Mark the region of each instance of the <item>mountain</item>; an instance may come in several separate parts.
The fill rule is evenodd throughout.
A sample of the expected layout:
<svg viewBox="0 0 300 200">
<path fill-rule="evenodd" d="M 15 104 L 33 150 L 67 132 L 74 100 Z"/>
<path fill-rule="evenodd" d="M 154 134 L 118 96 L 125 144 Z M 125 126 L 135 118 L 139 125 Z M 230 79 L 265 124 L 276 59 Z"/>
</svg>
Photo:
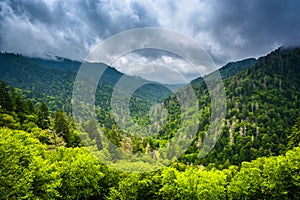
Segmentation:
<svg viewBox="0 0 300 200">
<path fill-rule="evenodd" d="M 229 78 L 237 73 L 241 71 L 243 71 L 253 66 L 257 61 L 255 58 L 250 58 L 246 59 L 234 62 L 230 62 L 218 69 L 219 72 L 223 80 Z M 198 81 L 199 83 L 199 79 L 203 79 L 200 77 L 191 81 L 192 85 L 194 82 L 196 85 Z"/>
<path fill-rule="evenodd" d="M 49 111 L 47 105 L 38 101 L 43 98 L 54 109 L 58 102 L 67 107 L 69 102 L 58 95 L 64 95 L 66 99 L 72 91 L 71 82 L 75 77 L 74 68 L 62 65 L 57 61 L 38 60 L 39 62 L 52 63 L 46 66 L 32 62 L 30 58 L 12 54 L 1 54 L 0 76 L 8 82 L 10 87 L 0 81 L 0 199 L 30 198 L 35 199 L 299 199 L 300 161 L 300 115 L 299 111 L 300 61 L 300 48 L 288 49 L 280 48 L 256 60 L 248 60 L 229 64 L 220 69 L 226 92 L 227 110 L 225 118 L 220 120 L 223 124 L 222 135 L 217 141 L 215 148 L 204 158 L 199 157 L 200 148 L 205 138 L 211 115 L 210 95 L 204 80 L 213 80 L 214 74 L 194 80 L 191 84 L 197 96 L 201 114 L 196 115 L 200 122 L 196 138 L 181 158 L 173 157 L 170 165 L 155 171 L 150 172 L 153 163 L 147 164 L 150 158 L 160 161 L 164 155 L 163 151 L 159 154 L 157 150 L 163 149 L 182 127 L 187 126 L 194 122 L 195 115 L 189 110 L 183 112 L 174 94 L 161 100 L 169 113 L 165 125 L 153 124 L 154 134 L 146 137 L 140 137 L 128 134 L 115 125 L 107 110 L 99 110 L 102 133 L 97 127 L 95 120 L 86 121 L 79 124 L 79 129 L 75 129 L 75 121 L 58 108 L 53 114 Z M 103 97 L 97 100 L 104 105 L 109 98 L 113 86 L 110 81 L 119 79 L 108 78 L 99 82 L 106 86 L 102 92 Z M 130 104 L 136 115 L 138 111 L 148 109 L 140 98 L 134 97 Z M 102 157 L 107 156 L 110 161 L 105 165 L 92 155 L 94 146 L 101 152 L 93 155 Z M 117 77 L 121 74 L 110 68 L 110 77 Z M 180 116 L 189 116 L 187 122 L 180 124 Z M 177 90 L 177 95 L 185 94 L 186 86 Z M 143 88 L 144 95 L 151 93 L 147 88 Z M 147 171 L 143 173 L 128 173 L 136 170 Z M 175 152 L 180 144 L 170 146 Z M 134 154 L 141 156 L 133 159 L 127 159 Z M 102 134 L 106 135 L 111 143 L 103 139 Z M 89 146 L 81 146 L 86 141 L 90 142 Z M 133 129 L 131 133 L 139 133 L 139 129 Z M 126 158 L 121 162 L 115 162 L 120 158 Z M 16 84 L 20 88 L 12 88 Z M 27 99 L 23 100 L 20 93 Z M 155 95 L 155 86 L 152 91 Z M 32 101 L 38 102 L 35 106 Z M 190 140 L 189 136 L 183 139 Z"/>
<path fill-rule="evenodd" d="M 249 58 L 240 61 L 234 62 L 230 62 L 224 66 L 219 70 L 220 73 L 222 78 L 225 79 L 229 78 L 237 73 L 241 71 L 243 71 L 253 66 L 258 61 L 254 58 Z"/>
<path fill-rule="evenodd" d="M 68 112 L 71 109 L 68 107 L 71 95 L 73 83 L 74 83 L 76 75 L 82 63 L 68 59 L 59 57 L 52 57 L 48 59 L 24 57 L 22 55 L 10 53 L 0 53 L 0 80 L 4 81 L 11 86 L 22 89 L 26 98 L 32 98 L 36 101 L 45 101 L 50 107 L 53 110 L 64 107 Z M 171 93 L 165 86 L 176 89 L 177 90 L 185 85 L 162 85 L 154 82 L 145 86 L 144 86 L 135 93 L 135 97 L 149 101 L 160 101 L 167 97 Z M 241 61 L 229 63 L 220 69 L 220 71 L 223 77 L 229 77 L 240 71 L 245 69 L 256 63 L 254 58 Z M 100 80 L 99 85 L 105 85 L 102 87 L 111 89 L 124 74 L 109 66 L 102 66 L 99 63 L 99 67 L 108 67 Z M 150 82 L 138 77 L 132 77 L 132 80 L 140 80 L 149 83 Z"/>
<path fill-rule="evenodd" d="M 203 78 L 194 79 L 191 84 L 198 98 L 199 106 L 202 113 L 199 117 L 200 123 L 194 142 L 180 159 L 186 163 L 196 163 L 206 165 L 214 165 L 222 168 L 223 165 L 233 164 L 238 165 L 244 161 L 249 161 L 263 156 L 278 155 L 283 154 L 287 149 L 288 140 L 291 128 L 299 114 L 299 79 L 300 53 L 298 48 L 290 49 L 279 48 L 273 52 L 256 60 L 252 58 L 230 63 L 219 69 L 226 89 L 227 111 L 222 134 L 215 147 L 205 158 L 199 158 L 199 150 L 208 127 L 210 116 L 210 97 Z M 45 101 L 54 111 L 62 107 L 66 112 L 70 111 L 70 100 L 76 73 L 80 66 L 79 62 L 61 58 L 54 60 L 47 60 L 36 58 L 29 58 L 8 53 L 0 55 L 1 74 L 0 79 L 14 87 L 21 88 L 25 98 L 31 98 L 37 101 Z M 146 125 L 150 122 L 148 111 L 153 102 L 163 101 L 170 115 L 167 117 L 165 126 L 157 125 L 153 129 L 158 131 L 151 137 L 153 150 L 161 148 L 179 130 L 181 113 L 179 103 L 174 95 L 169 96 L 170 92 L 160 85 L 153 83 L 139 89 L 130 101 L 130 115 L 141 124 Z M 110 130 L 115 123 L 110 113 L 110 99 L 115 84 L 123 74 L 108 66 L 104 75 L 99 82 L 100 88 L 96 94 L 96 103 L 101 109 L 97 111 L 98 119 L 103 126 Z M 132 145 L 134 149 L 140 149 L 134 145 L 140 145 L 136 137 Z M 133 81 L 142 79 L 134 77 L 129 77 Z M 116 143 L 121 144 L 122 139 L 118 138 Z M 119 132 L 119 136 L 123 134 Z"/>
<path fill-rule="evenodd" d="M 56 56 L 52 57 L 49 57 L 49 59 L 36 58 L 32 57 L 32 58 L 27 57 L 27 58 L 31 63 L 51 69 L 59 69 L 67 71 L 76 72 L 77 72 L 80 67 L 81 63 L 82 62 L 71 60 L 69 59 Z"/>
<path fill-rule="evenodd" d="M 12 87 L 20 88 L 24 98 L 33 100 L 33 102 L 46 102 L 51 110 L 63 109 L 70 114 L 71 108 L 70 103 L 76 74 L 82 63 L 64 58 L 58 57 L 52 57 L 48 59 L 25 57 L 21 55 L 10 53 L 0 53 L 0 80 L 2 80 Z M 137 118 L 146 123 L 150 120 L 146 115 L 147 112 L 154 102 L 161 102 L 172 92 L 164 86 L 177 90 L 185 85 L 164 85 L 148 81 L 138 77 L 131 77 L 127 76 L 113 68 L 99 63 L 99 67 L 108 67 L 99 81 L 99 85 L 96 95 L 96 105 L 98 105 L 102 108 L 98 113 L 101 122 L 105 124 L 112 124 L 107 122 L 112 120 L 103 119 L 102 115 L 107 115 L 110 109 L 110 100 L 112 92 L 115 89 L 114 86 L 122 76 L 130 77 L 131 82 L 148 83 L 134 92 L 130 105 L 132 110 L 131 115 L 135 118 Z M 242 70 L 254 62 L 254 59 L 249 59 L 247 60 L 229 64 L 225 67 L 224 74 L 228 76 L 232 75 L 240 70 Z"/>
<path fill-rule="evenodd" d="M 16 54 L 10 53 L 0 53 L 0 79 L 12 87 L 21 88 L 25 98 L 30 98 L 37 102 L 46 101 L 52 111 L 62 107 L 65 111 L 70 112 L 70 104 L 74 82 L 75 82 L 76 75 L 82 63 L 63 58 L 57 57 L 51 59 L 31 58 Z M 106 108 L 111 106 L 108 104 L 102 104 L 105 102 L 110 102 L 109 98 L 113 90 L 114 86 L 123 75 L 133 81 L 137 81 L 148 84 L 142 87 L 143 88 L 134 93 L 133 98 L 136 98 L 144 103 L 160 101 L 167 97 L 171 92 L 160 84 L 135 77 L 131 77 L 127 76 L 113 68 L 104 64 L 98 63 L 96 67 L 107 68 L 99 81 L 99 89 L 96 94 L 97 98 L 97 103 Z"/>
<path fill-rule="evenodd" d="M 227 107 L 227 112 L 223 132 L 214 149 L 204 159 L 198 159 L 197 148 L 200 144 L 202 140 L 200 136 L 190 148 L 182 159 L 186 162 L 195 162 L 205 164 L 214 163 L 215 166 L 222 166 L 230 163 L 237 165 L 244 161 L 249 161 L 263 156 L 278 155 L 283 154 L 287 149 L 288 139 L 291 132 L 291 128 L 299 115 L 300 99 L 299 100 L 300 90 L 300 48 L 288 49 L 279 48 L 267 55 L 260 58 L 256 61 L 250 60 L 251 66 L 224 80 L 224 84 L 226 89 Z M 210 104 L 208 94 L 205 83 L 200 79 L 192 82 L 201 102 L 206 102 L 206 106 Z M 209 120 L 210 112 L 208 112 L 202 117 L 199 135 L 204 135 L 206 130 L 205 126 Z M 221 74 L 230 71 L 234 65 L 230 64 L 220 70 Z"/>
</svg>

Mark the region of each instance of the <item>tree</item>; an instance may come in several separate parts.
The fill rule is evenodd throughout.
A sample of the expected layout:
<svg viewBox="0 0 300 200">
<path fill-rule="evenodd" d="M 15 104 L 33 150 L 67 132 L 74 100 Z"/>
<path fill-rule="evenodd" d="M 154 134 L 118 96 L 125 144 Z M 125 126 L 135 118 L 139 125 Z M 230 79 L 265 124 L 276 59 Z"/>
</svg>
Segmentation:
<svg viewBox="0 0 300 200">
<path fill-rule="evenodd" d="M 225 190 L 225 185 L 227 184 L 226 179 L 226 174 L 222 171 L 216 170 L 212 170 L 208 171 L 202 168 L 188 167 L 183 173 L 171 168 L 168 168 L 162 172 L 162 183 L 163 187 L 159 191 L 162 199 L 225 199 L 226 195 Z"/>
<path fill-rule="evenodd" d="M 34 138 L 32 134 L 27 133 L 23 131 L 11 130 L 4 128 L 0 128 L 0 199 L 56 199 L 60 196 L 57 190 L 60 184 L 60 178 L 57 176 L 56 167 L 45 158 L 47 154 L 46 146 L 41 144 L 38 139 Z"/>
<path fill-rule="evenodd" d="M 243 162 L 241 170 L 236 174 L 230 183 L 228 187 L 228 191 L 229 199 L 259 199 L 262 195 L 262 190 L 261 185 L 263 181 L 262 172 L 258 165 L 253 165 L 252 163 L 244 162 Z"/>
<path fill-rule="evenodd" d="M 76 133 L 72 127 L 72 125 L 65 113 L 61 110 L 57 111 L 56 111 L 54 115 L 54 121 L 53 128 L 55 132 L 57 135 L 62 137 L 66 143 L 67 147 L 75 147 L 80 146 L 80 138 L 77 133 Z"/>
<path fill-rule="evenodd" d="M 300 140 L 300 118 L 299 116 L 295 124 L 292 128 L 292 133 L 288 136 L 289 142 L 288 141 L 288 146 L 291 150 L 294 146 L 295 147 L 299 146 Z"/>
<path fill-rule="evenodd" d="M 21 96 L 20 96 L 15 88 L 14 87 L 11 91 L 11 96 L 13 107 L 13 109 L 16 113 L 21 114 L 26 112 L 26 106 Z"/>
<path fill-rule="evenodd" d="M 50 124 L 49 115 L 49 110 L 47 106 L 43 101 L 39 106 L 37 111 L 38 119 L 37 124 L 40 128 L 45 129 L 49 128 Z"/>
<path fill-rule="evenodd" d="M 35 113 L 35 108 L 31 100 L 27 100 L 26 104 L 27 108 L 27 109 L 30 114 Z"/>
<path fill-rule="evenodd" d="M 3 110 L 8 111 L 12 111 L 13 106 L 12 103 L 11 95 L 10 95 L 8 86 L 4 83 L 5 82 L 0 81 L 0 105 L 1 105 Z"/>
<path fill-rule="evenodd" d="M 58 136 L 64 137 L 63 138 L 65 142 L 66 142 L 67 146 L 71 146 L 72 139 L 71 134 L 71 133 L 68 120 L 66 115 L 65 114 L 62 110 L 58 110 L 60 111 L 56 111 L 54 115 L 54 130 Z"/>
<path fill-rule="evenodd" d="M 102 191 L 102 180 L 104 177 L 104 173 L 102 173 L 102 167 L 98 160 L 87 151 L 81 148 L 68 148 L 60 147 L 51 154 L 51 162 L 55 163 L 57 168 L 57 172 L 61 178 L 61 183 L 58 189 L 59 193 L 63 199 L 99 199 L 99 196 L 103 198 L 104 194 L 99 193 Z"/>
<path fill-rule="evenodd" d="M 18 93 L 16 89 L 14 87 L 11 91 L 12 106 L 13 106 L 12 110 L 17 114 L 20 122 L 22 124 L 26 118 L 26 112 L 27 112 L 25 103 L 22 98 Z"/>
</svg>

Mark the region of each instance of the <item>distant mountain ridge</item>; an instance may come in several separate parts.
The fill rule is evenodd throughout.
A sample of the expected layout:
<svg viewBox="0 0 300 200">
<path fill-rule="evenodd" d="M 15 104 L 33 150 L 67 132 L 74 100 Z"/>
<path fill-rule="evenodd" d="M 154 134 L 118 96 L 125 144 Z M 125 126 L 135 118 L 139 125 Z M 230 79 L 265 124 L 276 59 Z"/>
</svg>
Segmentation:
<svg viewBox="0 0 300 200">
<path fill-rule="evenodd" d="M 49 103 L 51 107 L 63 107 L 63 104 L 70 100 L 72 89 L 72 85 L 75 80 L 76 74 L 82 64 L 81 62 L 59 57 L 54 57 L 58 59 L 49 59 L 25 57 L 19 54 L 7 53 L 0 53 L 0 80 L 2 80 L 11 86 L 25 90 L 26 96 L 29 98 L 34 98 L 39 101 L 43 100 Z M 139 90 L 140 94 L 136 94 L 138 98 L 157 99 L 161 100 L 170 94 L 170 91 L 160 84 L 153 83 L 153 84 L 148 85 Z M 253 64 L 256 60 L 252 59 L 248 59 L 243 61 L 235 62 L 230 63 L 220 69 L 221 73 L 224 72 L 224 77 L 228 77 L 241 70 L 243 70 Z M 107 69 L 100 81 L 111 86 L 112 87 L 124 74 L 114 68 L 106 65 Z M 169 87 L 178 88 L 182 87 L 182 85 L 168 85 Z M 53 100 L 54 97 L 58 101 L 57 106 Z M 134 79 L 143 79 L 138 77 L 131 77 Z"/>
<path fill-rule="evenodd" d="M 37 58 L 31 58 L 22 56 L 22 55 L 10 53 L 0 53 L 0 80 L 4 81 L 10 86 L 22 89 L 26 98 L 33 98 L 37 101 L 45 101 L 54 110 L 58 108 L 63 108 L 67 111 L 70 111 L 70 102 L 72 94 L 73 85 L 75 81 L 76 75 L 82 63 L 63 58 L 57 60 Z M 106 69 L 102 77 L 100 78 L 99 83 L 101 86 L 98 96 L 106 100 L 97 99 L 100 101 L 110 102 L 107 99 L 112 91 L 114 86 L 123 75 L 133 80 L 140 81 L 152 84 L 145 85 L 142 90 L 134 94 L 134 97 L 139 98 L 145 101 L 153 101 L 162 100 L 171 93 L 168 89 L 157 83 L 144 80 L 140 78 L 128 76 L 118 71 L 114 68 L 98 62 L 99 67 L 105 67 Z M 105 105 L 104 107 L 111 106 L 109 105 Z"/>
</svg>

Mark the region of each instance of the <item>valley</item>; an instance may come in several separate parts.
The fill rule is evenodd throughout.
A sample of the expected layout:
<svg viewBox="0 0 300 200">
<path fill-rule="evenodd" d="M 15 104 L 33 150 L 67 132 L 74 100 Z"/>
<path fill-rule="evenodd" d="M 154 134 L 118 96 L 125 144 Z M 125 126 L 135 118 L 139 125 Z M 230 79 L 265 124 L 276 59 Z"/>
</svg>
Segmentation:
<svg viewBox="0 0 300 200">
<path fill-rule="evenodd" d="M 99 82 L 95 97 L 95 116 L 88 120 L 75 120 L 72 114 L 72 95 L 76 73 L 82 63 L 59 57 L 52 59 L 31 58 L 11 53 L 0 53 L 0 126 L 1 161 L 0 186 L 1 199 L 14 199 L 20 196 L 44 199 L 237 199 L 250 199 L 296 199 L 300 197 L 299 189 L 300 165 L 299 147 L 300 137 L 299 120 L 300 94 L 300 48 L 279 48 L 257 59 L 252 58 L 230 63 L 219 69 L 225 87 L 227 108 L 224 118 L 219 119 L 222 123 L 221 135 L 217 140 L 213 149 L 205 156 L 201 157 L 201 149 L 207 149 L 203 144 L 205 137 L 215 137 L 207 134 L 210 122 L 212 101 L 205 80 L 214 73 L 193 80 L 190 84 L 197 98 L 197 105 L 193 105 L 190 110 L 182 111 L 176 95 L 184 94 L 187 89 L 187 85 L 165 85 L 126 75 L 102 63 L 94 63 L 99 67 L 107 67 Z M 125 121 L 126 130 L 121 128 L 111 112 L 113 92 L 121 92 L 120 103 L 130 96 L 129 111 L 120 110 L 121 114 L 131 116 L 132 122 Z M 180 133 L 188 135 L 194 131 L 181 128 L 191 126 L 196 120 L 198 124 L 195 137 L 184 139 L 191 143 L 180 157 L 169 153 L 181 150 L 180 143 L 172 146 L 167 144 Z M 122 76 L 133 82 L 141 82 L 145 84 L 131 95 L 114 87 Z M 162 107 L 152 108 L 157 104 L 162 105 L 167 113 L 161 112 Z M 186 121 L 181 125 L 181 116 L 187 116 Z M 176 92 L 172 93 L 167 87 L 174 87 Z M 192 112 L 195 107 L 199 107 L 199 112 Z M 153 120 L 153 116 L 166 121 Z M 143 135 L 143 130 L 153 134 Z M 166 147 L 174 149 L 166 151 Z M 77 105 L 82 107 L 90 105 Z"/>
</svg>

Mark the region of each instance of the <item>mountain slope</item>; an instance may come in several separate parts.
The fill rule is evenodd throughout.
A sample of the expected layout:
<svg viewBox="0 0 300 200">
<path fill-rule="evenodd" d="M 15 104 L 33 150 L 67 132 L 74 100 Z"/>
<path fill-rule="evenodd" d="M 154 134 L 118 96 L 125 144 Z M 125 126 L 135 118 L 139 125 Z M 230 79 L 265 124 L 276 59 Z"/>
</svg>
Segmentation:
<svg viewBox="0 0 300 200">
<path fill-rule="evenodd" d="M 75 83 L 76 74 L 81 64 L 80 62 L 70 60 L 62 58 L 57 58 L 57 60 L 48 60 L 37 58 L 30 58 L 10 53 L 0 53 L 0 79 L 7 83 L 10 86 L 22 89 L 25 97 L 34 99 L 36 102 L 45 101 L 53 111 L 62 108 L 66 111 L 71 112 L 70 103 L 74 81 Z M 109 98 L 114 88 L 114 86 L 122 76 L 126 76 L 113 68 L 100 63 L 99 62 L 98 67 L 107 67 L 103 75 L 99 81 L 99 89 L 96 95 L 97 101 L 102 107 L 109 108 L 111 104 L 102 104 L 105 102 L 110 102 Z M 145 102 L 160 101 L 169 95 L 170 91 L 159 84 L 154 82 L 145 86 L 138 92 L 134 93 L 133 97 Z M 151 82 L 141 79 L 138 80 L 147 83 Z M 128 78 L 133 80 L 138 79 L 135 77 L 128 77 Z"/>
<path fill-rule="evenodd" d="M 299 114 L 300 60 L 300 49 L 279 49 L 257 60 L 253 59 L 248 59 L 234 63 L 230 63 L 219 70 L 224 80 L 227 97 L 227 113 L 223 132 L 214 149 L 204 158 L 200 159 L 198 154 L 209 123 L 210 115 L 210 97 L 202 77 L 191 82 L 196 93 L 201 111 L 200 124 L 197 137 L 181 159 L 181 161 L 189 163 L 197 163 L 207 165 L 212 163 L 216 166 L 222 167 L 231 164 L 239 164 L 243 161 L 248 161 L 263 156 L 283 154 L 286 150 L 291 127 Z M 27 97 L 32 97 L 38 101 L 46 99 L 50 107 L 59 108 L 64 107 L 67 111 L 72 91 L 72 84 L 75 79 L 75 70 L 78 62 L 68 60 L 67 63 L 74 62 L 73 68 L 68 68 L 67 64 L 59 65 L 59 62 L 65 62 L 65 60 L 53 61 L 45 61 L 37 59 L 32 63 L 29 59 L 19 55 L 1 54 L 1 73 L 0 78 L 13 86 L 23 88 Z M 122 74 L 108 67 L 108 73 L 100 79 L 104 86 L 96 93 L 97 104 L 104 108 L 98 111 L 98 120 L 106 127 L 111 128 L 115 122 L 110 115 L 110 101 L 113 85 Z M 158 149 L 170 139 L 178 129 L 180 112 L 178 108 L 178 101 L 172 96 L 165 101 L 166 106 L 171 114 L 165 126 L 156 128 L 159 130 L 152 138 L 150 149 Z M 160 95 L 162 90 L 161 86 L 153 85 L 141 91 L 140 96 L 138 94 L 131 100 L 132 118 L 139 119 L 146 125 L 149 120 L 146 114 L 149 109 L 149 97 Z M 140 144 L 137 139 L 133 139 L 132 149 L 138 149 Z M 165 91 L 162 96 L 166 97 L 169 93 Z M 46 67 L 40 63 L 48 63 Z M 121 137 L 117 141 L 122 142 Z"/>
<path fill-rule="evenodd" d="M 252 67 L 240 72 L 224 81 L 227 95 L 227 114 L 222 135 L 215 147 L 208 156 L 202 159 L 198 158 L 197 149 L 201 143 L 201 138 L 204 134 L 206 130 L 205 126 L 209 120 L 209 111 L 202 117 L 199 135 L 200 136 L 190 148 L 182 159 L 184 162 L 195 162 L 205 164 L 213 163 L 217 166 L 232 164 L 238 164 L 243 161 L 247 161 L 264 156 L 283 154 L 287 148 L 288 138 L 291 131 L 291 128 L 299 114 L 300 98 L 300 49 L 297 48 L 288 50 L 284 49 L 279 49 L 259 59 Z M 196 80 L 193 83 L 201 102 L 206 102 L 209 106 L 210 102 L 203 80 Z"/>
</svg>

